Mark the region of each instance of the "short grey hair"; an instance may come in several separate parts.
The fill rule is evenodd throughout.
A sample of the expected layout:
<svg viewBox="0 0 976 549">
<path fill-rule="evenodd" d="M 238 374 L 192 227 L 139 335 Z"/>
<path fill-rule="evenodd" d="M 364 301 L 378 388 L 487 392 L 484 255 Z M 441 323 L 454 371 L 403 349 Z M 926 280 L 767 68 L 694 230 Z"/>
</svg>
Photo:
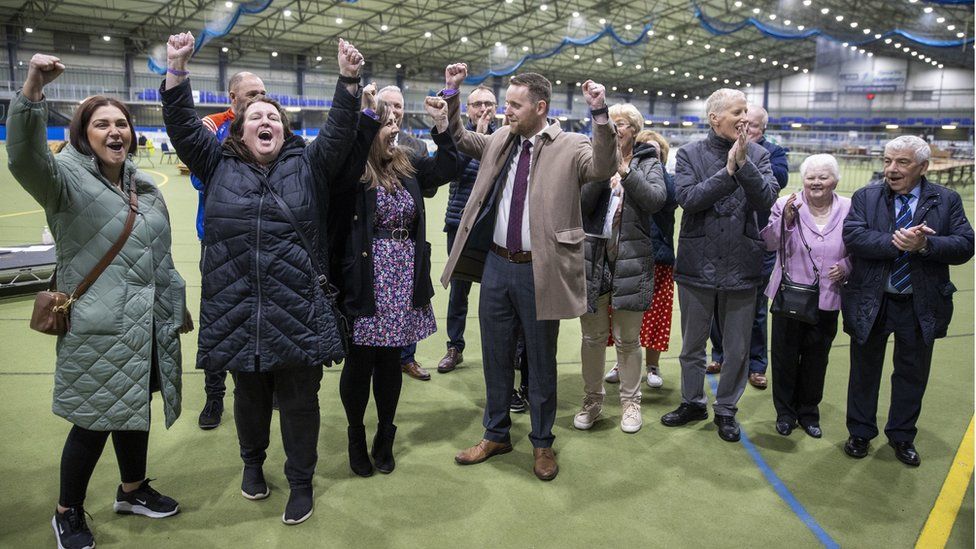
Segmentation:
<svg viewBox="0 0 976 549">
<path fill-rule="evenodd" d="M 835 157 L 830 154 L 814 154 L 806 158 L 800 165 L 799 172 L 802 180 L 804 179 L 808 170 L 826 167 L 838 183 L 841 179 L 839 165 Z"/>
<path fill-rule="evenodd" d="M 745 94 L 739 90 L 728 88 L 721 88 L 712 93 L 706 101 L 706 117 L 713 113 L 719 113 L 726 109 L 734 101 L 739 99 L 746 100 Z"/>
<path fill-rule="evenodd" d="M 381 96 L 388 93 L 398 93 L 402 95 L 402 90 L 397 86 L 393 85 L 389 85 L 380 89 L 376 94 L 377 100 Z"/>
<path fill-rule="evenodd" d="M 931 152 L 929 144 L 924 140 L 916 136 L 908 135 L 895 137 L 885 145 L 885 151 L 892 150 L 912 150 L 914 154 L 916 162 L 925 162 L 929 160 Z"/>
<path fill-rule="evenodd" d="M 750 111 L 761 111 L 761 125 L 763 130 L 767 129 L 769 116 L 765 108 L 759 105 L 754 105 L 750 104 L 747 108 L 749 112 Z"/>
</svg>

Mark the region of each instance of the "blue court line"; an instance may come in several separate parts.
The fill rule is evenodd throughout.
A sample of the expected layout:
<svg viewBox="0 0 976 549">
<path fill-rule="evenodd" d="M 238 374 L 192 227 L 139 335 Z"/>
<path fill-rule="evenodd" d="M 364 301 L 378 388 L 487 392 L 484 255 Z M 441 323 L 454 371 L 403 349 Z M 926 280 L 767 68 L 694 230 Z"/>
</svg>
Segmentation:
<svg viewBox="0 0 976 549">
<path fill-rule="evenodd" d="M 751 441 L 740 424 L 740 431 L 741 443 L 765 478 L 781 498 L 810 530 L 825 547 L 832 549 L 839 549 L 840 545 L 824 530 L 790 491 L 763 458 L 758 449 Z M 713 394 L 717 394 L 718 386 L 718 375 L 706 375 Z"/>
</svg>

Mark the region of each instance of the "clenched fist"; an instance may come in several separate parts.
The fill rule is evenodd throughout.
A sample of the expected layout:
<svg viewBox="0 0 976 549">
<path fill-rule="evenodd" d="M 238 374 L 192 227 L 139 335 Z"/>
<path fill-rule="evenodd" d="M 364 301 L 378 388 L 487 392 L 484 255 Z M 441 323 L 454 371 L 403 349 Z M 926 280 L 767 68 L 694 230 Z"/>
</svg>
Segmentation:
<svg viewBox="0 0 976 549">
<path fill-rule="evenodd" d="M 445 70 L 445 88 L 453 90 L 458 90 L 467 76 L 467 65 L 464 63 L 456 63 L 447 66 Z"/>
<path fill-rule="evenodd" d="M 605 87 L 601 84 L 596 83 L 591 80 L 586 80 L 582 85 L 582 89 L 585 100 L 591 110 L 596 110 L 604 108 L 606 106 L 605 95 Z"/>
<path fill-rule="evenodd" d="M 43 97 L 42 91 L 44 87 L 62 74 L 65 70 L 65 66 L 58 57 L 37 53 L 30 59 L 28 73 L 23 88 L 23 93 L 26 98 L 32 101 L 40 101 Z"/>
</svg>

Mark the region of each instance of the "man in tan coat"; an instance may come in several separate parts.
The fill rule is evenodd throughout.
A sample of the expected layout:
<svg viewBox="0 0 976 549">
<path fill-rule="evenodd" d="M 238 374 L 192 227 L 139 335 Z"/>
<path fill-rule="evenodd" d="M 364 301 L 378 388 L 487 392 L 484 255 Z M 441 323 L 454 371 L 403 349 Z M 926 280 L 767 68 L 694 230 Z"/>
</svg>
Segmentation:
<svg viewBox="0 0 976 549">
<path fill-rule="evenodd" d="M 466 205 L 453 248 L 441 280 L 446 287 L 452 278 L 481 282 L 479 311 L 487 401 L 484 417 L 485 437 L 476 446 L 459 452 L 455 459 L 461 465 L 478 463 L 511 450 L 509 407 L 514 379 L 513 363 L 516 335 L 511 328 L 517 322 L 522 325 L 529 365 L 529 402 L 535 475 L 549 481 L 559 472 L 552 448 L 556 401 L 556 346 L 560 319 L 579 317 L 586 309 L 583 245 L 584 237 L 580 207 L 580 187 L 587 182 L 609 179 L 619 164 L 613 125 L 608 121 L 604 87 L 589 80 L 581 86 L 593 120 L 593 143 L 584 135 L 562 131 L 558 124 L 547 122 L 552 86 L 541 74 L 525 73 L 512 77 L 505 98 L 507 125 L 488 136 L 464 129 L 459 113 L 459 88 L 467 75 L 466 64 L 453 64 L 445 70 L 446 89 L 440 93 L 448 102 L 450 129 L 460 151 L 481 161 L 478 176 Z"/>
</svg>

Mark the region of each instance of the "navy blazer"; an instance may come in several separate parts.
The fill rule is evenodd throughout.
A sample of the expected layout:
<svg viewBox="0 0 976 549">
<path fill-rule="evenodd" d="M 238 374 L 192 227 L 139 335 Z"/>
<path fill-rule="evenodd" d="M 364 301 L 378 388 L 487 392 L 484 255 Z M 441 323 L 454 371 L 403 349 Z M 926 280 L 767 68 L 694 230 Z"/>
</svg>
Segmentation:
<svg viewBox="0 0 976 549">
<path fill-rule="evenodd" d="M 929 181 L 922 177 L 920 195 L 912 225 L 924 222 L 935 231 L 935 235 L 929 236 L 926 255 L 911 253 L 910 262 L 914 310 L 926 345 L 931 345 L 936 338 L 944 337 L 953 312 L 952 295 L 956 290 L 949 278 L 949 265 L 963 264 L 974 256 L 974 232 L 966 216 L 959 193 Z M 844 330 L 860 343 L 866 341 L 876 320 L 893 260 L 901 253 L 892 242 L 894 227 L 894 194 L 883 181 L 864 186 L 853 194 L 851 211 L 844 222 L 843 239 L 853 264 L 851 274 L 841 293 Z"/>
</svg>

